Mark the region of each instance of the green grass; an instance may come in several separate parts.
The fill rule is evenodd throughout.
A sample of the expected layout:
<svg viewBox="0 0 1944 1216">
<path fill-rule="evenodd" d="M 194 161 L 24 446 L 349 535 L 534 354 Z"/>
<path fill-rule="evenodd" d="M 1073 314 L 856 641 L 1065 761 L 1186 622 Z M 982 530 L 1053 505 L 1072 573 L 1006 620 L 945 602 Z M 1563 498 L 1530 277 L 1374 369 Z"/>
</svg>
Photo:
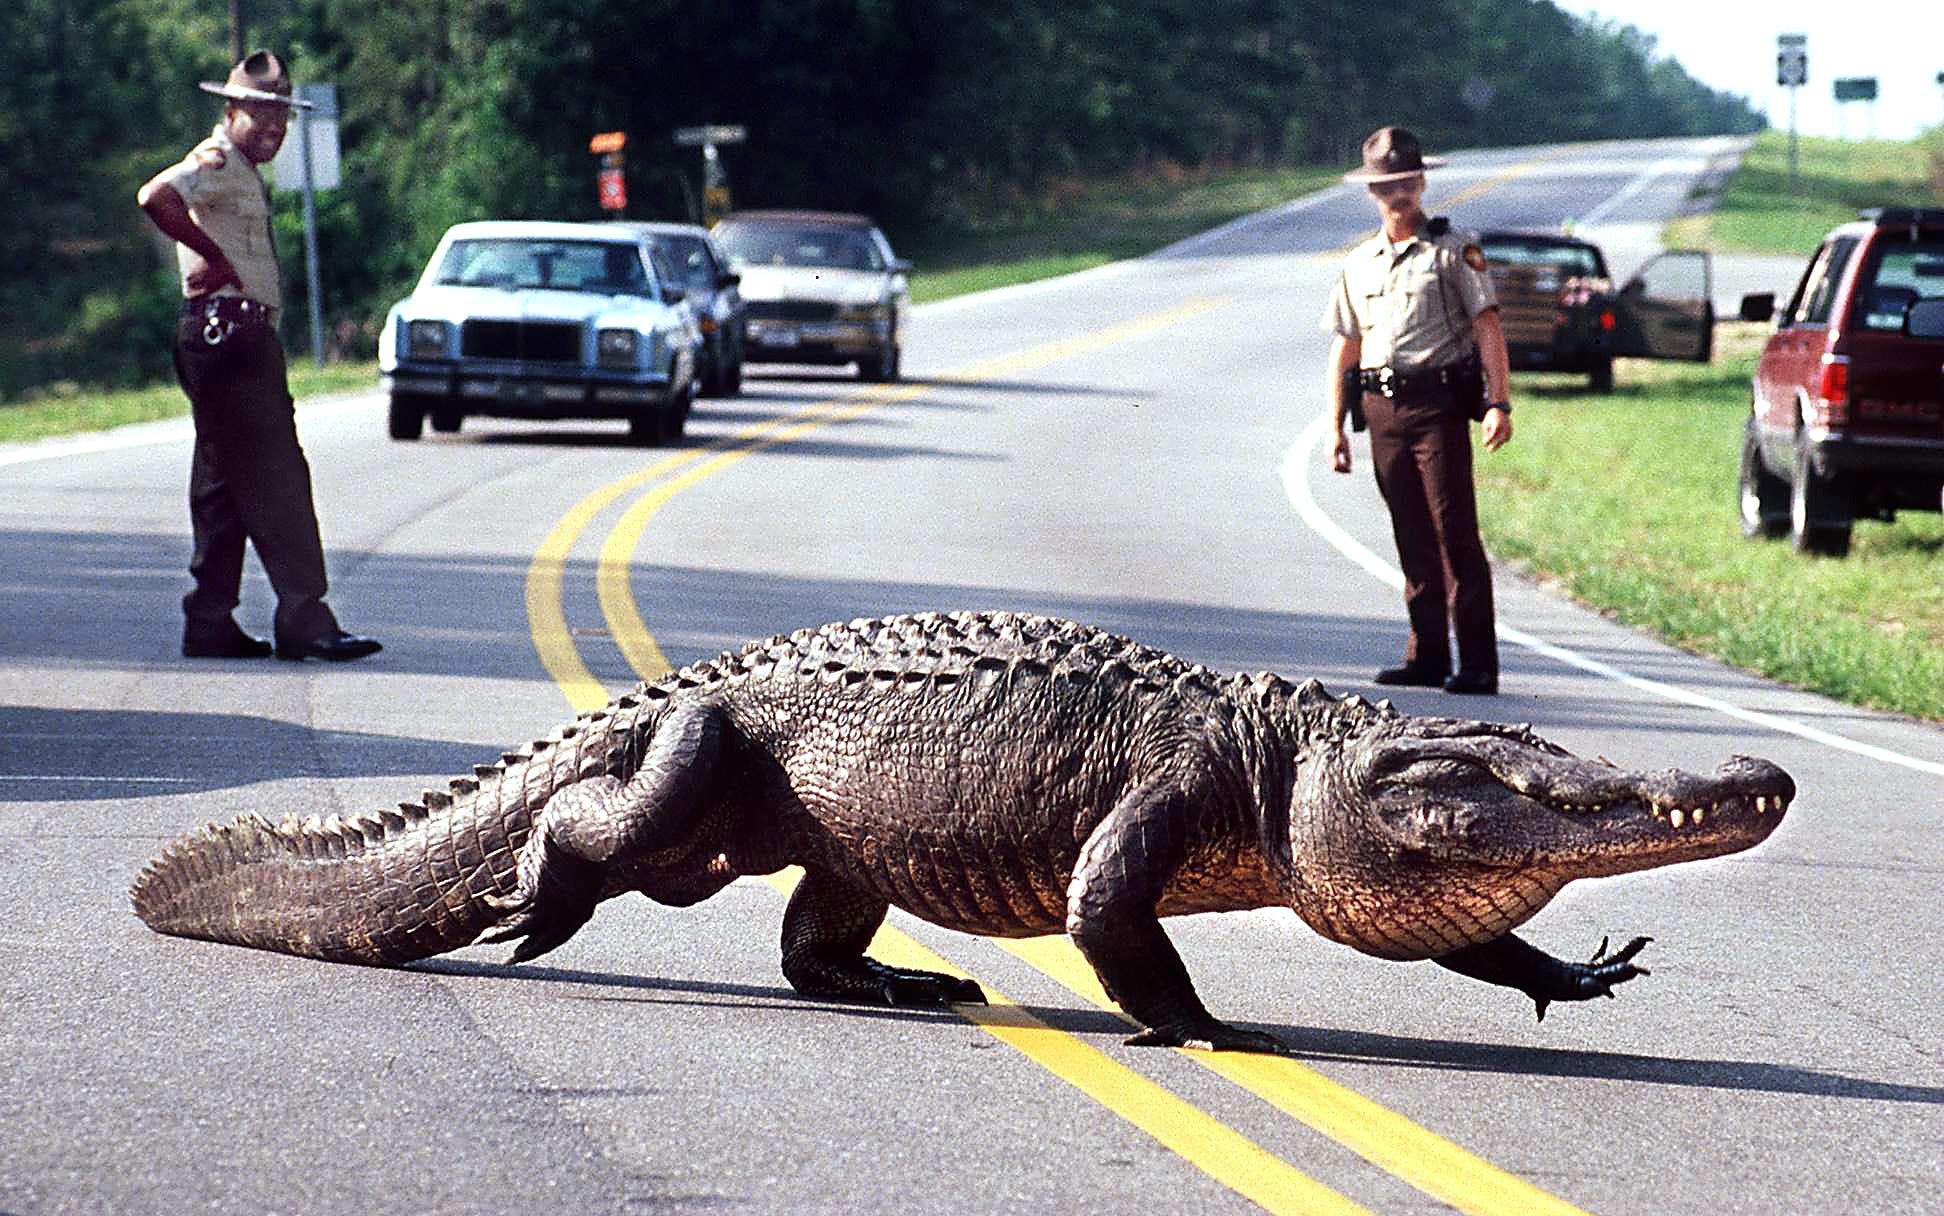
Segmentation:
<svg viewBox="0 0 1944 1216">
<path fill-rule="evenodd" d="M 187 413 L 187 402 L 179 387 L 172 383 L 123 390 L 79 390 L 69 386 L 56 386 L 22 402 L 0 406 L 0 442 L 27 441 L 177 416 Z M 296 398 L 370 388 L 376 385 L 376 362 L 331 363 L 320 369 L 307 360 L 293 360 L 290 366 L 290 387 Z"/>
<path fill-rule="evenodd" d="M 1566 594 L 1685 648 L 1839 699 L 1935 720 L 1944 718 L 1944 516 L 1905 512 L 1892 524 L 1858 521 L 1847 560 L 1805 558 L 1784 541 L 1749 541 L 1740 536 L 1736 507 L 1739 444 L 1748 407 L 1748 378 L 1766 327 L 1723 325 L 1712 366 L 1621 360 L 1613 396 L 1592 396 L 1564 377 L 1518 377 L 1515 441 L 1477 462 L 1482 528 L 1495 555 Z"/>
<path fill-rule="evenodd" d="M 1855 218 L 1862 208 L 1892 206 L 1944 206 L 1944 133 L 1911 142 L 1799 139 L 1795 190 L 1790 189 L 1786 132 L 1770 130 L 1758 136 L 1712 213 L 1680 219 L 1668 227 L 1666 245 L 1705 248 L 1721 252 L 1809 255 L 1831 227 Z"/>
</svg>

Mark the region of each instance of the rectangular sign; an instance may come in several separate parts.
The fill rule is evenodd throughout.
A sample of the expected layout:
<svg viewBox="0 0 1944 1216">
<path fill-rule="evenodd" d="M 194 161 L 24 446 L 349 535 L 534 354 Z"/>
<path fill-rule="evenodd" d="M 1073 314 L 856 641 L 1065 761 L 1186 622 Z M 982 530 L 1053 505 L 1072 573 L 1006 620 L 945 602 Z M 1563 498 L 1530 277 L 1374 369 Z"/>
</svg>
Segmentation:
<svg viewBox="0 0 1944 1216">
<path fill-rule="evenodd" d="M 707 125 L 702 126 L 679 128 L 674 133 L 674 140 L 678 145 L 693 146 L 707 144 L 727 144 L 744 142 L 747 129 L 741 125 Z"/>
<path fill-rule="evenodd" d="M 1874 101 L 1878 93 L 1878 83 L 1876 77 L 1866 78 L 1841 78 L 1833 82 L 1835 101 Z"/>
</svg>

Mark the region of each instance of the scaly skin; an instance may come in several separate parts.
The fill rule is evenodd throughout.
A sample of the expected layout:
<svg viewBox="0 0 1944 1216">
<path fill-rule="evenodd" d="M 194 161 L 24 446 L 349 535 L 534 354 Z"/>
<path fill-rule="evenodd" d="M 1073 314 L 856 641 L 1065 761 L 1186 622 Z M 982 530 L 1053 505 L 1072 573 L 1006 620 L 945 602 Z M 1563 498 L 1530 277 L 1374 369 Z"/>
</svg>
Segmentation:
<svg viewBox="0 0 1944 1216">
<path fill-rule="evenodd" d="M 1633 963 L 1645 938 L 1582 965 L 1551 958 L 1511 934 L 1570 881 L 1731 853 L 1755 845 L 1780 823 L 1795 786 L 1775 765 L 1736 756 L 1713 774 L 1637 773 L 1579 760 L 1522 727 L 1412 716 L 1268 675 L 1221 677 L 1151 648 L 1072 622 L 1018 615 L 961 613 L 851 622 L 769 639 L 668 675 L 396 813 L 273 825 L 252 813 L 167 848 L 134 884 L 135 909 L 156 930 L 348 962 L 397 965 L 481 940 L 517 940 L 516 962 L 565 942 L 606 898 L 631 890 L 677 906 L 706 898 L 737 877 L 799 864 L 806 871 L 783 918 L 783 973 L 800 992 L 837 999 L 929 1003 L 982 999 L 975 984 L 931 973 L 891 971 L 863 954 L 890 904 L 962 932 L 1009 937 L 1068 932 L 1121 1006 L 1147 1029 L 1130 1041 L 1274 1050 L 1273 1038 L 1222 1024 L 1206 1012 L 1159 922 L 1160 916 L 1289 905 L 1320 934 L 1382 959 L 1427 959 L 1547 1003 L 1595 998 L 1645 971 Z"/>
</svg>

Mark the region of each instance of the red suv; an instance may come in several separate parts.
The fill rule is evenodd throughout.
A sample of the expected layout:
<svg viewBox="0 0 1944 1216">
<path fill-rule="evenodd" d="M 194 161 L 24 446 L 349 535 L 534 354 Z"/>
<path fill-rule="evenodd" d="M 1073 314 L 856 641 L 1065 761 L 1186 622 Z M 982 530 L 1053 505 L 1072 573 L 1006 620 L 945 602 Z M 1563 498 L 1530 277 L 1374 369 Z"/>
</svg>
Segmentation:
<svg viewBox="0 0 1944 1216">
<path fill-rule="evenodd" d="M 1855 518 L 1891 520 L 1898 509 L 1944 509 L 1944 210 L 1899 208 L 1864 212 L 1861 219 L 1835 228 L 1818 248 L 1787 306 L 1777 313 L 1773 294 L 1749 295 L 1740 302 L 1743 320 L 1777 321 L 1756 368 L 1741 461 L 1739 494 L 1742 531 L 1750 537 L 1790 534 L 1798 551 L 1846 555 Z"/>
</svg>

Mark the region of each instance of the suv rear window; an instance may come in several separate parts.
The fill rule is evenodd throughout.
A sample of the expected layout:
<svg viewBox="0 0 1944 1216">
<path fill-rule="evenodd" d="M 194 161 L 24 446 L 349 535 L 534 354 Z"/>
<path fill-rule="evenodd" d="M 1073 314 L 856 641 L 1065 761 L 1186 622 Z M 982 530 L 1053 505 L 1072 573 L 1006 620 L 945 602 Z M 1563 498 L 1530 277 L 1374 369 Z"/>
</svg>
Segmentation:
<svg viewBox="0 0 1944 1216">
<path fill-rule="evenodd" d="M 1809 268 L 1793 302 L 1791 323 L 1827 324 L 1837 287 L 1859 241 L 1854 236 L 1836 239 L 1826 247 Z"/>
<path fill-rule="evenodd" d="M 1859 277 L 1852 317 L 1855 326 L 1874 330 L 1901 331 L 1908 306 L 1921 299 L 1944 297 L 1944 239 L 1929 238 L 1916 241 L 1880 236 L 1869 261 Z"/>
<path fill-rule="evenodd" d="M 886 266 L 869 234 L 861 230 L 814 225 L 792 226 L 753 222 L 729 222 L 716 229 L 717 240 L 733 260 L 759 265 L 831 268 L 882 272 Z"/>
<path fill-rule="evenodd" d="M 1597 251 L 1583 246 L 1565 245 L 1494 237 L 1483 241 L 1482 251 L 1488 260 L 1507 264 L 1556 268 L 1566 275 L 1604 277 L 1605 271 Z"/>
</svg>

